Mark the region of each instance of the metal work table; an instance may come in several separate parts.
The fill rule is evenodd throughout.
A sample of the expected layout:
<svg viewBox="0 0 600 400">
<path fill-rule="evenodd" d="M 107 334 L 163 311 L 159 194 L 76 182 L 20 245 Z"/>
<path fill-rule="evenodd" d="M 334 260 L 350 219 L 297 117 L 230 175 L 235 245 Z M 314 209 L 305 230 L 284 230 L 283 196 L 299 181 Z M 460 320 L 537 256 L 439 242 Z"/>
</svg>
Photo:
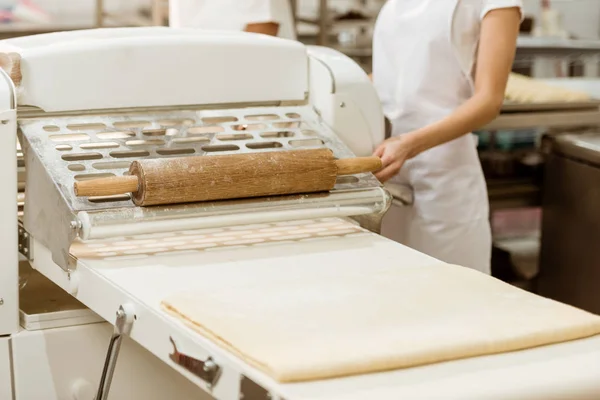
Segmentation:
<svg viewBox="0 0 600 400">
<path fill-rule="evenodd" d="M 557 105 L 514 105 L 508 104 L 503 108 L 503 112 L 493 121 L 484 127 L 485 130 L 522 129 L 539 127 L 556 128 L 565 128 L 583 126 L 591 126 L 600 125 L 600 102 L 595 102 L 573 104 Z"/>
</svg>

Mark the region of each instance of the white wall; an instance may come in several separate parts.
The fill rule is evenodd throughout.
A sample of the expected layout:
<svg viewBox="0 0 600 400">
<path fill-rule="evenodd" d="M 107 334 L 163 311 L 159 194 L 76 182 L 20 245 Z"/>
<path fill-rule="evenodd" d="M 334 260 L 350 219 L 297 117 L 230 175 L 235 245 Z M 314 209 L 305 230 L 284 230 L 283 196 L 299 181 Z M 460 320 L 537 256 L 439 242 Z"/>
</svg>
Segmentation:
<svg viewBox="0 0 600 400">
<path fill-rule="evenodd" d="M 305 17 L 316 17 L 319 6 L 319 0 L 297 0 L 299 15 Z M 355 9 L 360 8 L 363 2 L 362 0 L 328 0 L 329 8 L 334 9 L 337 11 L 343 12 L 351 8 Z M 367 6 L 374 9 L 378 9 L 387 0 L 366 0 Z"/>
<path fill-rule="evenodd" d="M 600 38 L 600 0 L 551 0 L 551 5 L 563 15 L 563 19 L 566 29 L 571 33 L 579 37 L 589 39 L 596 38 Z M 315 16 L 318 9 L 319 0 L 297 0 L 300 15 L 305 16 Z M 539 17 L 540 13 L 541 0 L 523 0 L 525 13 L 535 17 Z M 329 0 L 329 6 L 341 11 L 361 4 L 361 0 Z M 376 9 L 376 3 L 384 3 L 386 0 L 368 0 L 367 3 L 372 4 Z"/>
<path fill-rule="evenodd" d="M 72 19 L 83 22 L 91 22 L 94 20 L 96 0 L 33 0 L 33 2 L 59 20 Z M 126 11 L 137 10 L 140 6 L 151 5 L 152 0 L 104 0 L 106 10 L 113 12 L 121 10 Z"/>
<path fill-rule="evenodd" d="M 564 22 L 568 31 L 582 38 L 600 38 L 600 0 L 551 0 L 553 6 L 563 14 Z M 94 18 L 95 0 L 33 0 L 49 12 L 62 19 L 74 16 L 89 18 Z M 111 11 L 124 10 L 134 10 L 142 5 L 150 5 L 152 0 L 104 0 L 107 8 Z M 319 0 L 297 0 L 300 16 L 314 16 L 318 10 Z M 329 0 L 330 7 L 341 11 L 361 4 L 361 0 Z M 526 14 L 539 17 L 541 0 L 523 0 Z M 386 0 L 369 0 L 376 8 L 376 3 L 382 3 Z"/>
<path fill-rule="evenodd" d="M 551 6 L 562 14 L 564 25 L 568 32 L 581 38 L 590 39 L 595 39 L 600 38 L 600 0 L 551 0 Z M 525 13 L 535 17 L 539 17 L 541 8 L 541 0 L 523 0 Z"/>
</svg>

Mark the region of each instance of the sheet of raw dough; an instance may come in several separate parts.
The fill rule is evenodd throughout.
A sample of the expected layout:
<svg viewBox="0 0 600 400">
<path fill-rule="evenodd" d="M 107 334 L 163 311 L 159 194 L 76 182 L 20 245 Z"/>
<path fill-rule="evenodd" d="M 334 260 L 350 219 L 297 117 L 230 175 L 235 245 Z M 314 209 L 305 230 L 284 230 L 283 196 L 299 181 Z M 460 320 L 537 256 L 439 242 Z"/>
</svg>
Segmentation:
<svg viewBox="0 0 600 400">
<path fill-rule="evenodd" d="M 195 330 L 281 382 L 302 381 L 396 369 L 463 358 L 511 351 L 592 336 L 600 333 L 600 317 L 532 294 L 475 271 L 442 263 L 428 267 L 413 268 L 390 265 L 338 265 L 324 260 L 322 267 L 303 275 L 296 269 L 290 274 L 283 258 L 281 271 L 253 279 L 251 283 L 220 281 L 201 291 L 183 292 L 163 300 L 163 308 Z"/>
<path fill-rule="evenodd" d="M 505 93 L 505 99 L 511 101 L 518 103 L 561 103 L 582 102 L 589 101 L 591 98 L 589 94 L 550 85 L 519 74 L 511 73 L 507 85 Z"/>
</svg>

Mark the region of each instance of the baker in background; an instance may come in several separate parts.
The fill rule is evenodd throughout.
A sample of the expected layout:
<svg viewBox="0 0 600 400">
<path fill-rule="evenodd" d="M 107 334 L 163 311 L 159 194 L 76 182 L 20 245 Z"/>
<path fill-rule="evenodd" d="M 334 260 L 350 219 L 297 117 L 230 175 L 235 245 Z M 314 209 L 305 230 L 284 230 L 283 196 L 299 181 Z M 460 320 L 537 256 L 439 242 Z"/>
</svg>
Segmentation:
<svg viewBox="0 0 600 400">
<path fill-rule="evenodd" d="M 293 40 L 297 39 L 292 8 L 289 0 L 169 0 L 169 26 L 177 28 L 197 28 L 211 30 L 233 30 L 267 34 Z"/>
<path fill-rule="evenodd" d="M 477 153 L 475 137 L 470 133 L 492 121 L 498 114 L 503 103 L 506 85 L 514 58 L 522 13 L 522 0 L 388 0 L 379 13 L 374 32 L 373 45 L 373 82 L 382 102 L 385 114 L 392 124 L 392 137 L 381 144 L 374 153 L 382 158 L 384 169 L 376 174 L 380 180 L 411 186 L 414 193 L 414 206 L 400 207 L 385 217 L 381 232 L 386 236 L 440 260 L 490 273 L 492 244 L 486 183 Z"/>
</svg>

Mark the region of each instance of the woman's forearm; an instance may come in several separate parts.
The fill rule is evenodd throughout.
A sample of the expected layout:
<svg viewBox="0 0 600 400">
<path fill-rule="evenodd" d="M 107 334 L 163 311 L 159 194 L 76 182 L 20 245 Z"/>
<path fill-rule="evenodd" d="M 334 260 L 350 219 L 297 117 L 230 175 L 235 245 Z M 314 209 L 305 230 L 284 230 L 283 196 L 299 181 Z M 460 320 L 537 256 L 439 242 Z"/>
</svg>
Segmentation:
<svg viewBox="0 0 600 400">
<path fill-rule="evenodd" d="M 429 149 L 447 142 L 451 141 L 482 127 L 496 118 L 502 106 L 504 97 L 497 94 L 478 93 L 473 96 L 451 114 L 438 122 L 434 123 L 408 134 L 406 138 L 413 149 L 414 155 L 418 154 Z"/>
</svg>

